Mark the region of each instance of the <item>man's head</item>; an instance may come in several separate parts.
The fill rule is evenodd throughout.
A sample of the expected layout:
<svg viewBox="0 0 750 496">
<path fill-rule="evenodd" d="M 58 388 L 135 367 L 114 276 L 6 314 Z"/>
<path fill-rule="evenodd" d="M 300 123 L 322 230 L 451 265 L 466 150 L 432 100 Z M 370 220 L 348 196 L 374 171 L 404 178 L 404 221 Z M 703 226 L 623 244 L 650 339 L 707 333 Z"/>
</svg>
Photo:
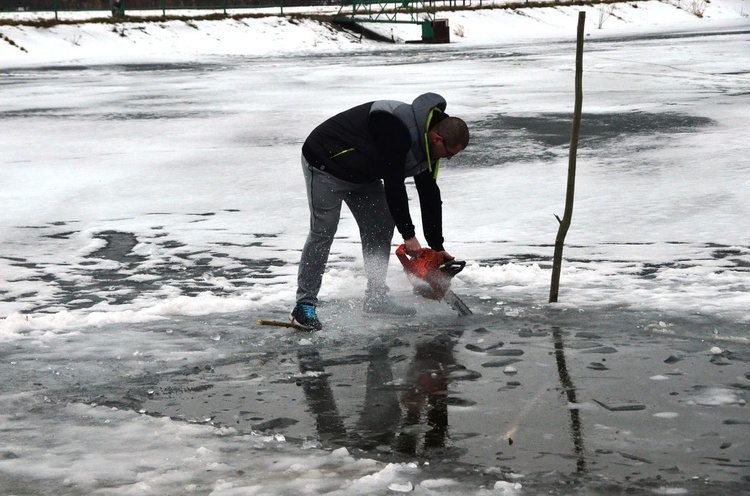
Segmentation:
<svg viewBox="0 0 750 496">
<path fill-rule="evenodd" d="M 445 158 L 449 160 L 455 155 L 465 149 L 469 141 L 469 132 L 468 127 L 462 119 L 454 117 L 446 117 L 433 126 L 428 132 L 428 136 L 430 144 L 430 156 L 433 160 L 438 159 Z"/>
</svg>

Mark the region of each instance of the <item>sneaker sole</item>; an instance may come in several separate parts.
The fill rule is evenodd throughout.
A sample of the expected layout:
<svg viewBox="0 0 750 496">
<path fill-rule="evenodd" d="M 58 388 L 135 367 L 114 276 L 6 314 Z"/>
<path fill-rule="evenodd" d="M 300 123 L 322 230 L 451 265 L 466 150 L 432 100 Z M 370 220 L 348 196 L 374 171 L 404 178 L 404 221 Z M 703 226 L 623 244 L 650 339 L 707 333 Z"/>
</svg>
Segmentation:
<svg viewBox="0 0 750 496">
<path fill-rule="evenodd" d="M 299 330 L 310 332 L 314 332 L 317 331 L 322 330 L 322 325 L 321 327 L 317 327 L 307 326 L 297 321 L 296 319 L 292 318 L 291 323 L 291 325 L 295 328 Z"/>
</svg>

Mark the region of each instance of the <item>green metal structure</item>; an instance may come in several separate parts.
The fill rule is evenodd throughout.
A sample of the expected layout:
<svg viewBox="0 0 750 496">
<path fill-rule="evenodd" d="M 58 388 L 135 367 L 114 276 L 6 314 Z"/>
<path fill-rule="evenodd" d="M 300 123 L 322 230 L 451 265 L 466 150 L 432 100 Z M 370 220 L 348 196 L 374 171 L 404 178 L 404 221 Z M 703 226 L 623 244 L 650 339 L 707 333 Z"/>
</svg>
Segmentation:
<svg viewBox="0 0 750 496">
<path fill-rule="evenodd" d="M 384 0 L 379 1 L 365 0 L 352 0 L 351 5 L 343 5 L 334 19 L 338 22 L 352 22 L 361 23 L 365 22 L 384 23 L 430 24 L 434 21 L 435 15 L 434 9 L 426 6 L 428 2 L 421 0 L 390 1 Z"/>
</svg>

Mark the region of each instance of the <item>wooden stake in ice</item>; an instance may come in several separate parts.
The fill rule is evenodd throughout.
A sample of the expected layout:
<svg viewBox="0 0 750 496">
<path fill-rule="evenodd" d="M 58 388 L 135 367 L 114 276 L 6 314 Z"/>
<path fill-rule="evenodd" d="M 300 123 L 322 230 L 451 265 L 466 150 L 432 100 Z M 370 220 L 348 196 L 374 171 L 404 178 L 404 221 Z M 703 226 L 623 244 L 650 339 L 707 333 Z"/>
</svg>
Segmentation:
<svg viewBox="0 0 750 496">
<path fill-rule="evenodd" d="M 582 104 L 583 41 L 584 37 L 585 12 L 580 11 L 578 19 L 575 91 L 575 103 L 573 127 L 570 146 L 566 201 L 564 214 L 562 219 L 555 215 L 559 223 L 559 227 L 556 239 L 553 260 L 552 280 L 550 290 L 549 302 L 553 303 L 558 301 L 559 282 L 561 269 L 564 240 L 571 223 L 575 186 L 576 158 L 580 128 Z"/>
<path fill-rule="evenodd" d="M 302 326 L 291 321 L 286 321 L 264 320 L 258 320 L 256 325 L 265 326 L 271 326 L 292 328 L 303 331 L 310 331 L 310 329 L 306 327 Z"/>
</svg>

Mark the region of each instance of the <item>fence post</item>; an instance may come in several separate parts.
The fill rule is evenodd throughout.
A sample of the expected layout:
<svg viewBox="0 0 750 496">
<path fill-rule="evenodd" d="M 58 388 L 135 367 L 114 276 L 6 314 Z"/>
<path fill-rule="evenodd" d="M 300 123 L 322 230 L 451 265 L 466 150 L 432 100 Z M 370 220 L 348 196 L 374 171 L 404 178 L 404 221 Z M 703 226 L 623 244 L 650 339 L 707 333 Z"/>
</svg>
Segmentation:
<svg viewBox="0 0 750 496">
<path fill-rule="evenodd" d="M 125 3 L 124 5 L 125 0 L 111 0 L 110 2 L 111 12 L 113 17 L 123 17 L 125 12 Z"/>
<path fill-rule="evenodd" d="M 572 135 L 570 146 L 567 188 L 565 210 L 562 221 L 558 216 L 559 227 L 555 243 L 552 272 L 552 279 L 550 289 L 549 303 L 557 303 L 561 269 L 564 240 L 570 225 L 572 215 L 575 185 L 576 159 L 581 118 L 582 100 L 583 41 L 584 37 L 585 11 L 580 11 L 578 18 L 575 87 L 575 104 Z"/>
</svg>

